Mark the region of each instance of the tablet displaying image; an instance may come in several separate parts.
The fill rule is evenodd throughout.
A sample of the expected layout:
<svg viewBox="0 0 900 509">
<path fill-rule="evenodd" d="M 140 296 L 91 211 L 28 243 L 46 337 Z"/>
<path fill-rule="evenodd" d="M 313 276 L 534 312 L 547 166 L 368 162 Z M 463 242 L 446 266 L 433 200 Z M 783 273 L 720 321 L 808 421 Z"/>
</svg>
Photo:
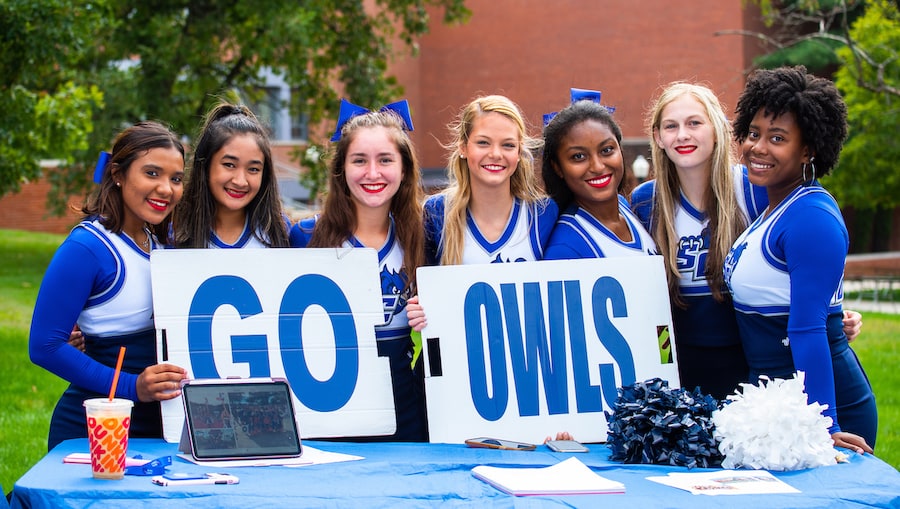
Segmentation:
<svg viewBox="0 0 900 509">
<path fill-rule="evenodd" d="M 197 380 L 184 383 L 182 395 L 185 408 L 186 427 L 189 435 L 193 457 L 198 460 L 252 459 L 296 457 L 301 455 L 302 450 L 289 387 L 285 380 Z"/>
</svg>

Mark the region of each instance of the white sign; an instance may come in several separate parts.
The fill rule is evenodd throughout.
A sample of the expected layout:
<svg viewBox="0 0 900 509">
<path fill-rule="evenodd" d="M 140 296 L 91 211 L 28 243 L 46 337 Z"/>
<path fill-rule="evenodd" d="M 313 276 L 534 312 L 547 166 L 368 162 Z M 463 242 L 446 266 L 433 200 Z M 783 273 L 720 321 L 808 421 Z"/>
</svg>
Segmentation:
<svg viewBox="0 0 900 509">
<path fill-rule="evenodd" d="M 417 275 L 420 302 L 426 312 L 428 325 L 422 333 L 426 359 L 426 390 L 430 440 L 434 442 L 461 443 L 464 439 L 482 436 L 535 443 L 560 431 L 569 431 L 579 440 L 589 442 L 605 441 L 608 433 L 604 411 L 612 411 L 619 387 L 657 376 L 667 380 L 672 388 L 680 386 L 671 336 L 671 312 L 663 264 L 660 255 L 616 258 L 432 267 L 419 268 Z"/>
<path fill-rule="evenodd" d="M 297 419 L 303 438 L 394 434 L 396 426 L 389 360 L 377 354 L 374 326 L 384 323 L 381 286 L 376 252 L 371 249 L 207 249 L 155 250 L 151 257 L 152 288 L 159 360 L 186 368 L 190 378 L 267 377 L 287 378 L 292 390 Z M 184 419 L 181 397 L 162 404 L 164 437 L 169 442 L 178 442 Z"/>
</svg>

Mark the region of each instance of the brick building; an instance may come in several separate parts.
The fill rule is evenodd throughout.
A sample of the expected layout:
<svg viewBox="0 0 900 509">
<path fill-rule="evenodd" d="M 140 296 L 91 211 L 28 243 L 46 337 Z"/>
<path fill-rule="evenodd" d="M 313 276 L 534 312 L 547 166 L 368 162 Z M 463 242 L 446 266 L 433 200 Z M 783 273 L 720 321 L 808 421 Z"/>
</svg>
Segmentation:
<svg viewBox="0 0 900 509">
<path fill-rule="evenodd" d="M 729 109 L 734 106 L 754 57 L 763 51 L 756 39 L 734 35 L 715 35 L 720 31 L 736 30 L 763 31 L 757 7 L 741 0 L 698 0 L 685 5 L 658 0 L 556 0 L 466 0 L 472 15 L 467 24 L 447 26 L 439 22 L 441 12 L 432 12 L 431 32 L 419 40 L 417 56 L 399 50 L 388 71 L 398 78 L 411 105 L 415 129 L 412 134 L 427 181 L 438 184 L 444 176 L 445 152 L 441 145 L 448 141 L 447 125 L 463 105 L 479 94 L 504 94 L 519 104 L 537 136 L 540 132 L 542 114 L 560 109 L 568 103 L 570 87 L 601 90 L 604 103 L 616 107 L 615 115 L 623 130 L 627 165 L 639 154 L 648 154 L 648 139 L 644 131 L 644 112 L 661 87 L 676 79 L 706 82 Z M 27 184 L 21 193 L 0 199 L 0 228 L 65 232 L 77 219 L 77 213 L 61 218 L 48 218 L 45 213 L 46 182 Z M 272 117 L 276 165 L 290 199 L 303 199 L 303 189 L 296 185 L 298 168 L 289 155 L 293 146 L 305 144 L 306 129 L 277 111 L 276 99 L 263 107 L 263 117 Z M 283 83 L 271 83 L 272 97 L 284 100 L 290 92 Z"/>
</svg>

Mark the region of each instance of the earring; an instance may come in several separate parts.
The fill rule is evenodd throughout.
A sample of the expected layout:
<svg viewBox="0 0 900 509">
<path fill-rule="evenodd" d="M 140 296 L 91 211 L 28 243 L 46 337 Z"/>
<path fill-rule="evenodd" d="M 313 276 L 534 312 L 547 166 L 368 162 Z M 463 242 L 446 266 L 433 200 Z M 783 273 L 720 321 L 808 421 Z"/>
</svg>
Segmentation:
<svg viewBox="0 0 900 509">
<path fill-rule="evenodd" d="M 466 156 L 464 154 L 460 154 L 460 159 L 464 159 L 462 160 L 466 159 Z"/>
<path fill-rule="evenodd" d="M 121 187 L 121 183 L 120 182 L 116 182 L 116 186 L 119 187 Z"/>
</svg>

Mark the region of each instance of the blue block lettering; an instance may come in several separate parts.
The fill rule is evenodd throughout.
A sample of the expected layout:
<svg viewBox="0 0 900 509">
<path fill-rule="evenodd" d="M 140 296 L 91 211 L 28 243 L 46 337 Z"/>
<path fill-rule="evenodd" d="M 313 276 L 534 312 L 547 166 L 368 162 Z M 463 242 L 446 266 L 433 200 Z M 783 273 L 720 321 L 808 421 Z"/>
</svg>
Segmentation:
<svg viewBox="0 0 900 509">
<path fill-rule="evenodd" d="M 333 280 L 319 274 L 308 274 L 297 278 L 288 286 L 283 297 L 279 314 L 279 339 L 285 373 L 297 398 L 307 407 L 314 411 L 325 412 L 335 411 L 345 406 L 353 394 L 358 379 L 359 359 L 357 335 L 350 305 L 342 290 Z M 331 378 L 321 381 L 317 380 L 309 370 L 303 347 L 302 324 L 304 312 L 312 305 L 321 306 L 329 315 L 336 346 L 335 365 Z"/>
<path fill-rule="evenodd" d="M 480 282 L 471 286 L 466 294 L 464 302 L 464 325 L 472 400 L 477 412 L 486 420 L 495 421 L 502 417 L 505 412 L 508 401 L 508 390 L 504 334 L 500 303 L 493 289 L 486 283 Z M 482 309 L 484 313 L 484 324 L 487 330 L 487 343 L 490 366 L 491 383 L 489 391 L 486 367 L 484 362 L 485 342 L 482 332 Z"/>
<path fill-rule="evenodd" d="M 633 356 L 628 343 L 612 322 L 607 314 L 607 300 L 611 301 L 613 317 L 628 317 L 624 290 L 619 282 L 611 277 L 602 277 L 595 282 L 592 292 L 592 299 L 594 323 L 595 330 L 601 342 L 618 365 L 621 373 L 621 384 L 616 384 L 613 364 L 600 364 L 600 377 L 604 400 L 611 409 L 614 405 L 618 387 L 632 385 L 635 381 L 635 370 Z"/>
<path fill-rule="evenodd" d="M 249 377 L 271 377 L 270 367 L 268 361 L 267 335 L 231 335 L 232 353 L 232 358 L 235 363 L 246 362 L 249 367 Z"/>
<path fill-rule="evenodd" d="M 220 378 L 214 361 L 212 342 L 212 323 L 215 312 L 220 306 L 231 305 L 239 312 L 242 319 L 262 312 L 262 307 L 258 297 L 252 286 L 244 279 L 236 276 L 222 275 L 207 279 L 198 288 L 191 302 L 188 320 L 188 344 L 190 360 L 195 378 Z M 253 362 L 250 366 L 251 372 L 263 369 L 268 370 L 268 355 L 266 349 L 263 357 L 256 357 Z"/>
</svg>

